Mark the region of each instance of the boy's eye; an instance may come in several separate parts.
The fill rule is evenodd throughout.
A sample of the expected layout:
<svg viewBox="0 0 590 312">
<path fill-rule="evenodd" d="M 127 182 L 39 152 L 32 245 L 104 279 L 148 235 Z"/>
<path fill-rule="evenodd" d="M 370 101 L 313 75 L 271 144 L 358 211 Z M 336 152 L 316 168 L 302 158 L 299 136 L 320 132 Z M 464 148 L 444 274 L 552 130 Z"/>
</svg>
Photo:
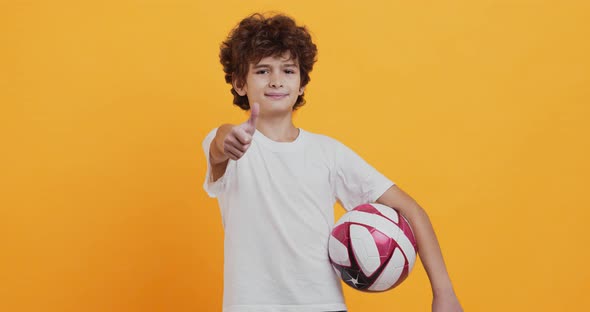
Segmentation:
<svg viewBox="0 0 590 312">
<path fill-rule="evenodd" d="M 268 70 L 260 70 L 256 71 L 256 74 L 263 74 L 268 72 Z"/>
<path fill-rule="evenodd" d="M 285 73 L 292 74 L 296 73 L 295 72 L 294 70 L 285 70 Z"/>
</svg>

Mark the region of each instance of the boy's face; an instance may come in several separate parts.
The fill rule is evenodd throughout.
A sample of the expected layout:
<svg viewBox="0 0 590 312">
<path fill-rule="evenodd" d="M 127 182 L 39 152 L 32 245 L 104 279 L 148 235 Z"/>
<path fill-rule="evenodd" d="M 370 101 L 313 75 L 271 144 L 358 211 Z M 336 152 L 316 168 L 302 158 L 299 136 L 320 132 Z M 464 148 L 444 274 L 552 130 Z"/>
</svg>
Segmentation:
<svg viewBox="0 0 590 312">
<path fill-rule="evenodd" d="M 261 115 L 280 115 L 292 112 L 292 109 L 299 95 L 303 94 L 304 88 L 300 88 L 300 78 L 299 65 L 296 60 L 290 59 L 290 53 L 287 52 L 280 56 L 274 56 L 262 58 L 256 65 L 251 62 L 244 86 L 241 88 L 237 88 L 234 82 L 234 89 L 242 96 L 247 95 L 249 103 L 259 103 Z"/>
</svg>

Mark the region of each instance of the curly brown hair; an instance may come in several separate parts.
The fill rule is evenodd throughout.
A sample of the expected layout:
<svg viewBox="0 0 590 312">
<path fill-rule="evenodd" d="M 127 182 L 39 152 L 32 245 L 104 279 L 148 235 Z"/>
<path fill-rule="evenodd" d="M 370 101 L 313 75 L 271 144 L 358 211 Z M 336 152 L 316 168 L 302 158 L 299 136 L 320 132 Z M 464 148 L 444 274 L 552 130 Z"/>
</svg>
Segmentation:
<svg viewBox="0 0 590 312">
<path fill-rule="evenodd" d="M 301 87 L 306 86 L 310 80 L 309 74 L 312 70 L 313 66 L 316 61 L 317 51 L 316 45 L 312 42 L 310 34 L 305 26 L 297 26 L 293 19 L 283 14 L 276 14 L 268 16 L 259 13 L 255 13 L 242 20 L 230 33 L 225 41 L 221 44 L 220 53 L 220 59 L 225 75 L 226 82 L 232 84 L 234 78 L 238 87 L 242 87 L 245 83 L 246 77 L 251 63 L 255 64 L 265 57 L 281 55 L 289 50 L 291 56 L 299 65 L 300 69 Z M 232 86 L 231 92 L 234 96 L 233 103 L 245 111 L 250 108 L 247 96 L 240 96 Z M 294 110 L 305 104 L 304 94 L 300 94 L 292 110 Z"/>
</svg>

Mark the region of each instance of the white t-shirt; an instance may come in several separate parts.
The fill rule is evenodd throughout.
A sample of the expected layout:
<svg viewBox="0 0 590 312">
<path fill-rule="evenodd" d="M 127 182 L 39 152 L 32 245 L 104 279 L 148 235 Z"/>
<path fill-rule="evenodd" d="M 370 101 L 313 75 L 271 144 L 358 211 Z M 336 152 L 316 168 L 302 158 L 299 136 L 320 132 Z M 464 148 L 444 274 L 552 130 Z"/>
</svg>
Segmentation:
<svg viewBox="0 0 590 312">
<path fill-rule="evenodd" d="M 210 161 L 208 161 L 204 188 L 210 196 L 218 198 L 224 229 L 224 279 L 223 312 L 296 312 L 337 311 L 346 309 L 339 279 L 330 264 L 328 254 L 328 240 L 334 221 L 334 205 L 338 200 L 344 208 L 349 210 L 363 203 L 374 202 L 394 183 L 381 174 L 345 145 L 327 136 L 315 134 L 300 129 L 298 137 L 292 142 L 275 142 L 256 130 L 249 150 L 237 161 L 229 160 L 225 174 L 216 181 L 212 182 Z M 208 159 L 210 145 L 217 132 L 214 128 L 203 141 L 203 148 Z"/>
</svg>

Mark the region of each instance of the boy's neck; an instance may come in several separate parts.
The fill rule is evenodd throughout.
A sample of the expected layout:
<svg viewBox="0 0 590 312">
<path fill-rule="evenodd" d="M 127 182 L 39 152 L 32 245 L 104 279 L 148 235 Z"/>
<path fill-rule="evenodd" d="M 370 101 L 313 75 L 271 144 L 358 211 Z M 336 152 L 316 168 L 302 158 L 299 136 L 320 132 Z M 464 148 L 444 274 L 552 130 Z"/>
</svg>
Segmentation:
<svg viewBox="0 0 590 312">
<path fill-rule="evenodd" d="M 257 123 L 256 128 L 259 131 L 265 136 L 270 139 L 274 141 L 281 142 L 292 142 L 298 137 L 299 133 L 299 129 L 294 126 L 291 115 L 288 116 L 275 118 L 267 118 L 260 116 Z"/>
</svg>

